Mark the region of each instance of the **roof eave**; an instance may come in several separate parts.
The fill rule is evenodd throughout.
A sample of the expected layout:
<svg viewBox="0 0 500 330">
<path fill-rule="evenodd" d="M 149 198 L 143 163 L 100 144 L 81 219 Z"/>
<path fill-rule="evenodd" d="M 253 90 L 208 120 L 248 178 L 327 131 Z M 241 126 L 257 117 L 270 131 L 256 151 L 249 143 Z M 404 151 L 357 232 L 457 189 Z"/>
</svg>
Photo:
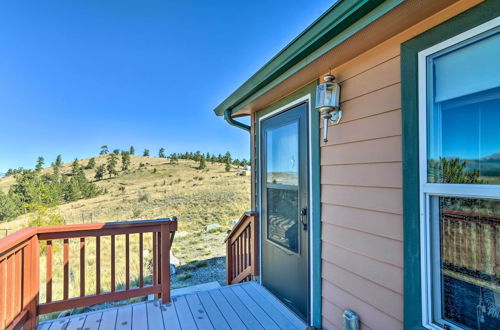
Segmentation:
<svg viewBox="0 0 500 330">
<path fill-rule="evenodd" d="M 317 52 L 321 47 L 356 23 L 363 19 L 369 13 L 379 7 L 384 7 L 381 11 L 380 16 L 405 0 L 358 0 L 348 1 L 344 0 L 337 3 L 333 6 L 275 56 L 218 106 L 213 110 L 217 115 L 222 116 L 225 110 L 231 108 L 234 115 L 239 109 L 241 104 L 277 79 L 307 57 L 312 57 L 309 62 L 322 55 L 325 51 Z M 379 6 L 385 2 L 389 4 L 385 6 Z M 371 21 L 373 21 L 373 15 L 370 15 Z"/>
</svg>

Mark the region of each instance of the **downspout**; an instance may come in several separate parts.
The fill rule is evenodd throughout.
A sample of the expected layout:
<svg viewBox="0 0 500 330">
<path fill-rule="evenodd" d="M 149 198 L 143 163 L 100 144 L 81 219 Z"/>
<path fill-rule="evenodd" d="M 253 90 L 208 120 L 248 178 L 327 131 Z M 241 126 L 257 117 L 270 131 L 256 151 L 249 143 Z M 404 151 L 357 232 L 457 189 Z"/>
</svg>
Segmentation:
<svg viewBox="0 0 500 330">
<path fill-rule="evenodd" d="M 251 131 L 251 127 L 248 125 L 242 123 L 235 120 L 231 117 L 231 113 L 232 109 L 230 108 L 229 108 L 224 111 L 224 118 L 226 121 L 228 123 L 233 126 L 243 129 L 249 132 Z"/>
</svg>

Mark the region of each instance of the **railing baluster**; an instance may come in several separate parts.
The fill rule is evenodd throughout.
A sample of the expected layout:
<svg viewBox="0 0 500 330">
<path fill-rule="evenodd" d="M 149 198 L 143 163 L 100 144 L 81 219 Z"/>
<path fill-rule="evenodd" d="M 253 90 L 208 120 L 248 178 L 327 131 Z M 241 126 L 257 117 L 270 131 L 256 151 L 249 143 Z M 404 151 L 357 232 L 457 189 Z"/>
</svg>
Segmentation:
<svg viewBox="0 0 500 330">
<path fill-rule="evenodd" d="M 22 266 L 22 253 L 23 252 L 19 251 L 14 254 L 15 258 L 14 285 L 15 289 L 14 294 L 14 312 L 16 316 L 20 313 L 21 309 L 22 283 Z"/>
<path fill-rule="evenodd" d="M 139 233 L 139 283 L 140 281 L 139 286 L 142 288 L 144 286 L 144 282 L 143 265 L 144 264 L 143 259 L 143 233 Z"/>
<path fill-rule="evenodd" d="M 127 291 L 130 287 L 130 271 L 129 248 L 129 243 L 130 239 L 129 238 L 129 234 L 126 234 L 125 237 L 125 251 L 126 273 L 126 280 L 125 278 L 126 284 L 126 289 Z"/>
<path fill-rule="evenodd" d="M 0 329 L 4 329 L 5 328 L 6 308 L 5 310 L 6 304 L 6 292 L 5 270 L 5 266 L 6 264 L 5 259 L 0 259 Z"/>
<path fill-rule="evenodd" d="M 116 288 L 115 281 L 115 235 L 111 235 L 111 292 L 115 292 Z"/>
<path fill-rule="evenodd" d="M 158 232 L 157 235 L 157 273 L 158 271 L 157 278 L 158 284 L 161 284 L 162 278 L 162 257 L 163 253 L 162 248 L 163 248 L 162 243 L 161 232 Z M 157 294 L 156 299 L 161 298 L 161 292 Z"/>
<path fill-rule="evenodd" d="M 155 285 L 158 283 L 157 280 L 157 237 L 155 232 L 153 232 L 152 235 L 153 252 L 152 261 L 153 267 L 152 280 L 152 284 Z"/>
<path fill-rule="evenodd" d="M 64 281 L 63 296 L 64 300 L 67 300 L 69 296 L 69 240 L 64 238 L 63 243 L 63 256 L 64 272 L 63 283 Z"/>
<path fill-rule="evenodd" d="M 13 290 L 12 285 L 9 284 L 13 282 L 14 276 L 14 255 L 12 255 L 8 257 L 7 262 L 7 272 L 6 287 L 7 291 L 6 300 L 6 324 L 10 324 L 13 318 Z"/>
<path fill-rule="evenodd" d="M 80 238 L 80 297 L 86 296 L 85 295 L 85 238 Z"/>
<path fill-rule="evenodd" d="M 52 275 L 52 242 L 53 241 L 49 240 L 46 243 L 46 302 L 51 302 L 52 300 L 52 280 L 53 282 Z"/>
<path fill-rule="evenodd" d="M 96 236 L 96 295 L 99 295 L 101 291 L 101 277 L 100 273 L 101 269 L 101 247 L 100 249 L 101 238 L 100 236 Z"/>
</svg>

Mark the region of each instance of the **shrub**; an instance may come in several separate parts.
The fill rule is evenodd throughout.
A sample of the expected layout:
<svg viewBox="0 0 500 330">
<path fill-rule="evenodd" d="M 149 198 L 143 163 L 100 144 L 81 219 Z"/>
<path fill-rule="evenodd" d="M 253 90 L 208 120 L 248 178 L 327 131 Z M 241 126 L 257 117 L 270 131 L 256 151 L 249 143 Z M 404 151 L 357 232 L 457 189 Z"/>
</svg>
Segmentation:
<svg viewBox="0 0 500 330">
<path fill-rule="evenodd" d="M 150 198 L 150 197 L 149 193 L 144 192 L 139 195 L 138 200 L 141 202 L 145 201 L 148 202 Z"/>
</svg>

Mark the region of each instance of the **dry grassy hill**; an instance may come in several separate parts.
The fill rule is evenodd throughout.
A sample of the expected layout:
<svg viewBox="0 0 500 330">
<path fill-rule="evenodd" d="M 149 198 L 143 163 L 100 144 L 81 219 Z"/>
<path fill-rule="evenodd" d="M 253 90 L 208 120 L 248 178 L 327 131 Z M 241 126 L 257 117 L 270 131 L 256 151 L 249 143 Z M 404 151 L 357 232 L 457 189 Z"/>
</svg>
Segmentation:
<svg viewBox="0 0 500 330">
<path fill-rule="evenodd" d="M 250 177 L 236 175 L 241 171 L 235 168 L 226 173 L 224 164 L 208 162 L 206 170 L 197 170 L 198 162 L 186 160 L 179 160 L 178 164 L 171 164 L 169 159 L 161 158 L 132 156 L 129 173 L 120 172 L 118 176 L 97 181 L 97 185 L 106 189 L 107 193 L 91 199 L 82 200 L 57 206 L 53 212 L 62 216 L 66 224 L 163 218 L 177 216 L 179 227 L 173 245 L 173 252 L 183 265 L 189 264 L 191 270 L 207 265 L 202 260 L 225 255 L 225 247 L 223 243 L 227 230 L 232 227 L 232 220 L 239 218 L 242 213 L 250 208 Z M 0 223 L 0 238 L 6 232 L 1 229 L 17 230 L 27 226 L 29 215 L 22 215 L 11 221 Z M 6 192 L 15 181 L 12 177 L 0 178 L 0 189 Z M 92 251 L 92 240 L 88 244 L 88 270 L 92 273 L 95 256 Z M 88 291 L 92 292 L 95 283 L 93 274 L 89 273 L 86 280 Z M 117 261 L 123 252 L 124 243 L 117 239 Z M 69 173 L 71 169 L 71 161 L 62 165 L 62 173 Z M 220 224 L 220 228 L 206 232 L 204 227 L 211 224 Z M 97 165 L 106 163 L 107 156 L 95 157 Z M 87 178 L 94 178 L 95 169 L 85 171 Z M 78 250 L 77 242 L 70 243 L 71 248 L 77 256 Z M 70 287 L 78 288 L 79 279 L 74 277 Z M 61 275 L 54 265 L 55 282 Z M 73 274 L 78 274 L 77 264 L 71 266 Z M 131 250 L 135 250 L 135 240 L 131 236 Z M 79 161 L 81 165 L 87 165 L 88 159 Z M 117 277 L 124 280 L 124 274 L 118 273 Z M 45 168 L 42 172 L 51 172 L 52 168 Z M 132 271 L 139 266 L 132 263 Z M 117 265 L 118 272 L 123 268 Z M 179 284 L 174 286 L 184 286 L 183 282 Z M 103 254 L 102 259 L 108 259 Z"/>
</svg>

